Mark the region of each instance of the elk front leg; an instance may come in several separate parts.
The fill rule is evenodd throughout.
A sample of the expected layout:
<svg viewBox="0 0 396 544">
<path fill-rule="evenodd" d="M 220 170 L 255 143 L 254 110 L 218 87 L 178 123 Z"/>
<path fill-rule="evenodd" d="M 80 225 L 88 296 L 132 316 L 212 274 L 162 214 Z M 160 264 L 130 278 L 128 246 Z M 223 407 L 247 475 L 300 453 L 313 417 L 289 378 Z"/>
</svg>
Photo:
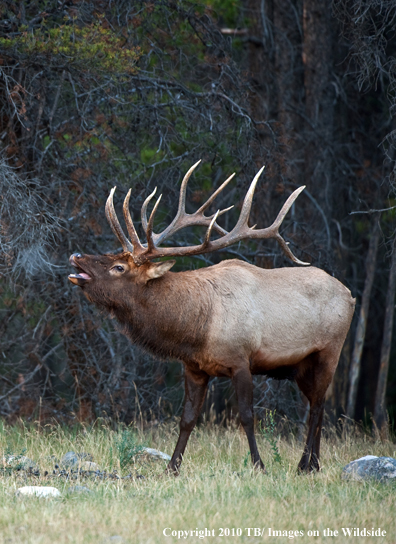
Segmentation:
<svg viewBox="0 0 396 544">
<path fill-rule="evenodd" d="M 243 369 L 234 373 L 232 380 L 235 388 L 239 410 L 241 423 L 246 433 L 250 449 L 251 457 L 254 468 L 259 469 L 265 472 L 265 468 L 259 454 L 254 433 L 253 397 L 253 385 L 251 373 L 248 369 Z"/>
<path fill-rule="evenodd" d="M 186 368 L 185 371 L 185 389 L 184 406 L 180 424 L 180 434 L 172 458 L 167 467 L 167 472 L 174 475 L 178 475 L 183 456 L 187 442 L 192 431 L 195 426 L 203 404 L 208 385 L 209 377 L 206 373 L 200 372 L 193 372 Z"/>
</svg>

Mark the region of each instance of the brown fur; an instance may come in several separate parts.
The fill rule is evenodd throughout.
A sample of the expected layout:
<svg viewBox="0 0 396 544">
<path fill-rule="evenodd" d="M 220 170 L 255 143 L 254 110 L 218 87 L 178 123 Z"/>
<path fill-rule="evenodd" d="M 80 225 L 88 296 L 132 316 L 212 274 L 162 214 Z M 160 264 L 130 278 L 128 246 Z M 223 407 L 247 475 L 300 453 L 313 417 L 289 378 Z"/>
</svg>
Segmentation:
<svg viewBox="0 0 396 544">
<path fill-rule="evenodd" d="M 168 469 L 174 473 L 178 472 L 187 441 L 199 415 L 210 376 L 226 376 L 232 378 L 236 390 L 242 424 L 246 431 L 254 466 L 264 469 L 254 437 L 252 398 L 252 374 L 265 374 L 281 379 L 294 379 L 312 404 L 307 442 L 299 466 L 301 470 L 319 469 L 319 449 L 324 397 L 335 371 L 343 344 L 353 315 L 354 303 L 349 291 L 339 282 L 322 271 L 313 267 L 264 270 L 237 260 L 224 261 L 218 265 L 198 270 L 173 273 L 169 271 L 174 262 L 135 264 L 129 252 L 118 255 L 90 256 L 73 255 L 71 263 L 91 279 L 71 275 L 70 280 L 81 286 L 88 300 L 117 319 L 123 327 L 123 332 L 135 343 L 158 356 L 176 358 L 184 363 L 186 392 L 179 439 Z"/>
</svg>

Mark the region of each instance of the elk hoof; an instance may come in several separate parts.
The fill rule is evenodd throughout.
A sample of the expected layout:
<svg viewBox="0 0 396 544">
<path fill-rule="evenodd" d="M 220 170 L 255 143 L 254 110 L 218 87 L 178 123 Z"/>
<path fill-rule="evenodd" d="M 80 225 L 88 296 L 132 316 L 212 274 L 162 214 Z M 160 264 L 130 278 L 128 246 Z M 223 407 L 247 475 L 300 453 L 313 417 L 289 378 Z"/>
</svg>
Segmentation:
<svg viewBox="0 0 396 544">
<path fill-rule="evenodd" d="M 300 462 L 297 469 L 297 473 L 300 474 L 310 472 L 309 464 L 308 461 L 307 461 L 303 460 L 305 461 L 300 461 Z"/>
<path fill-rule="evenodd" d="M 314 472 L 319 472 L 320 468 L 317 458 L 316 460 L 311 460 L 308 462 L 300 463 L 298 467 L 297 472 L 300 474 Z"/>
<path fill-rule="evenodd" d="M 180 475 L 180 469 L 174 466 L 167 466 L 163 474 L 166 476 L 176 477 Z"/>
<path fill-rule="evenodd" d="M 260 460 L 256 462 L 253 466 L 254 470 L 257 472 L 264 473 L 262 474 L 267 474 L 266 468 L 265 467 L 263 463 L 260 458 Z"/>
</svg>

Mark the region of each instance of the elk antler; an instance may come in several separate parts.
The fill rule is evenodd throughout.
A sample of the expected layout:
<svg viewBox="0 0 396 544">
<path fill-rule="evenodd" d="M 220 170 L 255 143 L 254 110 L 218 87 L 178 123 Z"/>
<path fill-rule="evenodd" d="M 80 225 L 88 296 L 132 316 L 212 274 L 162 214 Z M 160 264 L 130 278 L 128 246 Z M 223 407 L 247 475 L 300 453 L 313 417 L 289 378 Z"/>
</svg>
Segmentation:
<svg viewBox="0 0 396 544">
<path fill-rule="evenodd" d="M 255 230 L 255 226 L 249 228 L 248 223 L 255 187 L 264 167 L 255 176 L 245 197 L 238 222 L 229 233 L 216 224 L 217 217 L 232 208 L 231 207 L 217 212 L 209 217 L 204 216 L 204 212 L 232 178 L 234 174 L 227 179 L 194 214 L 187 214 L 185 210 L 186 187 L 188 180 L 200 161 L 189 169 L 183 180 L 181 187 L 177 214 L 169 226 L 161 233 L 157 234 L 153 233 L 153 227 L 154 217 L 162 195 L 158 199 L 147 221 L 147 207 L 156 190 L 144 201 L 142 208 L 142 223 L 147 239 L 147 246 L 141 244 L 128 209 L 131 190 L 127 193 L 124 203 L 124 216 L 131 242 L 127 239 L 121 228 L 114 211 L 113 198 L 115 186 L 111 191 L 106 204 L 106 215 L 114 232 L 120 241 L 124 250 L 131 253 L 135 264 L 139 266 L 153 259 L 166 256 L 182 256 L 202 254 L 225 248 L 244 239 L 262 239 L 275 238 L 286 255 L 294 262 L 301 265 L 309 265 L 309 263 L 303 262 L 295 257 L 285 241 L 279 233 L 279 228 L 284 218 L 294 202 L 306 186 L 301 186 L 290 195 L 271 226 L 263 229 Z M 179 230 L 192 225 L 207 226 L 207 231 L 203 243 L 196 246 L 158 248 L 159 244 Z M 210 240 L 213 229 L 223 236 L 215 240 Z"/>
<path fill-rule="evenodd" d="M 152 232 L 153 222 L 155 213 L 162 195 L 158 199 L 151 213 L 149 222 L 147 219 L 147 207 L 156 192 L 156 188 L 146 199 L 141 208 L 142 224 L 149 246 L 152 241 L 153 247 L 158 245 L 170 237 L 178 231 L 188 226 L 204 226 L 209 227 L 214 216 L 207 217 L 203 214 L 213 201 L 232 179 L 235 175 L 235 173 L 230 176 L 207 200 L 195 213 L 191 214 L 186 213 L 185 209 L 186 191 L 188 181 L 195 168 L 200 164 L 201 160 L 191 167 L 183 178 L 180 191 L 178 210 L 176 215 L 172 222 L 162 233 L 156 234 Z M 107 200 L 105 209 L 107 218 L 114 233 L 120 241 L 124 251 L 133 253 L 135 260 L 136 254 L 146 253 L 149 248 L 141 243 L 134 226 L 129 210 L 129 203 L 131 192 L 131 188 L 128 192 L 123 205 L 124 218 L 131 241 L 129 241 L 122 230 L 114 209 L 113 198 L 116 187 L 111 189 L 110 194 Z M 217 232 L 223 235 L 228 233 L 216 223 L 213 227 Z M 223 214 L 230 210 L 233 206 L 227 208 L 218 212 L 218 216 Z M 151 260 L 146 258 L 144 261 Z"/>
</svg>

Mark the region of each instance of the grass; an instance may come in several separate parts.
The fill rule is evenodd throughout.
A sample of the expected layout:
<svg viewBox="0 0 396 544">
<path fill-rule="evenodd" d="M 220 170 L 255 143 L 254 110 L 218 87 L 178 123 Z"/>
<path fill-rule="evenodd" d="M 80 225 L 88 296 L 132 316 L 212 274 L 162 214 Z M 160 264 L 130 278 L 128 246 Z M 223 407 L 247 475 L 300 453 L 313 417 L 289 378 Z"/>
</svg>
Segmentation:
<svg viewBox="0 0 396 544">
<path fill-rule="evenodd" d="M 269 474 L 255 473 L 245 462 L 248 450 L 247 441 L 242 431 L 235 425 L 224 428 L 209 424 L 196 429 L 191 436 L 179 478 L 163 476 L 165 462 L 157 460 L 148 460 L 141 452 L 140 446 L 145 445 L 171 454 L 177 438 L 176 424 L 139 431 L 126 430 L 116 433 L 97 422 L 92 428 L 68 429 L 57 426 L 41 428 L 20 426 L 0 427 L 0 453 L 25 454 L 40 465 L 40 477 L 29 476 L 23 471 L 3 471 L 0 477 L 0 543 L 62 544 L 67 543 L 102 543 L 247 542 L 251 543 L 296 541 L 302 543 L 335 541 L 339 543 L 359 541 L 395 544 L 396 540 L 396 517 L 394 511 L 396 485 L 343 481 L 340 477 L 342 467 L 350 461 L 367 454 L 396 457 L 396 445 L 390 442 L 380 443 L 361 433 L 352 432 L 341 439 L 333 435 L 324 440 L 322 450 L 322 470 L 319 474 L 299 475 L 295 471 L 304 446 L 294 438 L 277 438 L 276 449 L 281 461 L 275 459 L 274 452 L 265 436 L 257 433 L 258 445 Z M 95 462 L 108 471 L 117 469 L 120 475 L 143 473 L 145 479 L 68 482 L 43 476 L 45 470 L 52 472 L 54 461 L 70 450 L 91 453 Z M 15 496 L 15 490 L 25 485 L 47 485 L 56 487 L 62 492 L 62 498 L 48 499 Z M 386 537 L 344 537 L 342 527 L 379 528 L 387 531 Z M 210 536 L 164 536 L 163 530 L 171 531 L 210 530 Z M 94 493 L 87 495 L 67 494 L 67 488 L 76 483 L 90 488 Z M 302 531 L 304 536 L 269 536 L 269 529 L 281 531 Z M 327 528 L 340 531 L 338 537 L 324 537 L 322 531 Z M 319 531 L 319 536 L 308 536 L 308 531 Z"/>
</svg>

